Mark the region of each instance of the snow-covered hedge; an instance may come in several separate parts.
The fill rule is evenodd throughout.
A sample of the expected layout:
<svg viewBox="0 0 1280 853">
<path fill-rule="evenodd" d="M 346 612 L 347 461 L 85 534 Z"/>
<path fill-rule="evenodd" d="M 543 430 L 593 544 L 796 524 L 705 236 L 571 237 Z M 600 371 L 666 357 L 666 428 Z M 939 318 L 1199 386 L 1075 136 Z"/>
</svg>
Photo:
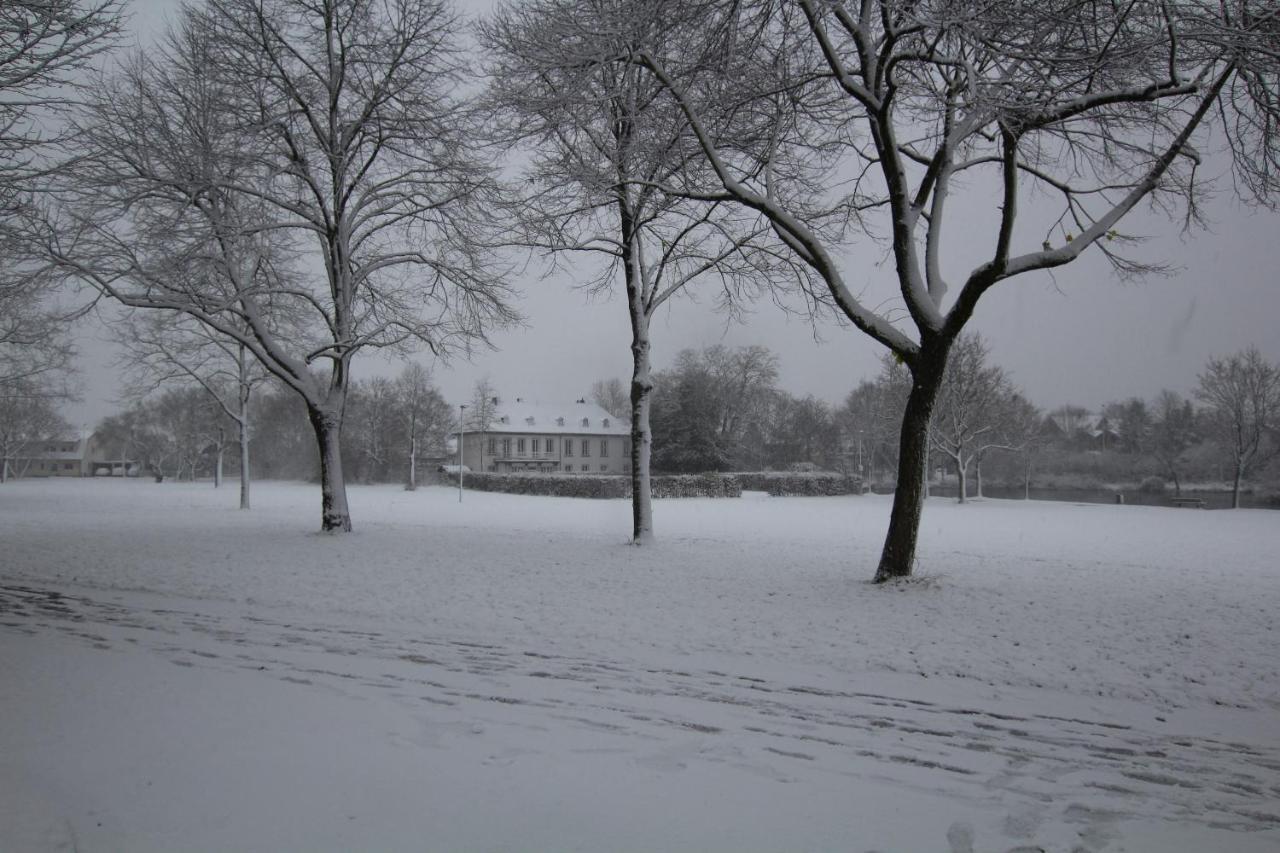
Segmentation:
<svg viewBox="0 0 1280 853">
<path fill-rule="evenodd" d="M 743 489 L 754 491 L 764 491 L 773 496 L 829 496 L 861 493 L 861 484 L 857 477 L 836 472 L 751 472 L 732 475 L 739 480 Z"/>
<path fill-rule="evenodd" d="M 486 473 L 465 474 L 464 488 L 482 491 L 567 497 L 596 498 L 631 498 L 631 477 L 623 475 L 517 473 Z M 736 475 L 691 474 L 687 475 L 654 475 L 650 481 L 654 498 L 709 497 L 740 497 L 743 488 Z M 456 486 L 458 476 L 454 473 L 446 472 L 444 478 Z"/>
</svg>

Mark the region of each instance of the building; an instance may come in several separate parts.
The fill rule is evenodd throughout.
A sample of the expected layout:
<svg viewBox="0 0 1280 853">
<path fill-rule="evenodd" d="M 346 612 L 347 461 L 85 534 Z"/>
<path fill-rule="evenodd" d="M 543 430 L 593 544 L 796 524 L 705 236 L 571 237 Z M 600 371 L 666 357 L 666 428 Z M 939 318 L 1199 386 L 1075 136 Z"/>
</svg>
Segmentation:
<svg viewBox="0 0 1280 853">
<path fill-rule="evenodd" d="M 491 414 L 486 428 L 465 432 L 463 438 L 463 464 L 472 471 L 617 474 L 630 471 L 630 430 L 626 422 L 615 418 L 599 406 L 582 400 L 568 404 L 526 402 L 520 398 L 511 403 L 493 397 Z"/>
<path fill-rule="evenodd" d="M 4 461 L 7 468 L 6 475 L 12 477 L 74 477 L 97 476 L 137 476 L 139 469 L 137 461 L 128 458 L 117 449 L 108 447 L 97 434 L 81 433 L 77 435 L 52 437 L 26 442 L 19 453 Z"/>
</svg>

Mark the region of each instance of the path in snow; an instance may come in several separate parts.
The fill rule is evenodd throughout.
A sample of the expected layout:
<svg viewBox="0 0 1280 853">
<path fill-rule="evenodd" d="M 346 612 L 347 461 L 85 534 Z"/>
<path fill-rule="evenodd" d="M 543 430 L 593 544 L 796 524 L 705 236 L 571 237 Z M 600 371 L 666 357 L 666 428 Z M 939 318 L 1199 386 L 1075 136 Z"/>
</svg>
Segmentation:
<svg viewBox="0 0 1280 853">
<path fill-rule="evenodd" d="M 674 772 L 705 762 L 778 782 L 817 777 L 843 778 L 958 798 L 976 812 L 1003 812 L 1004 847 L 1074 834 L 1067 851 L 1116 850 L 1127 823 L 1199 825 L 1280 850 L 1280 745 L 1262 739 L 1176 736 L 1126 720 L 1021 711 L 1017 708 L 919 698 L 919 691 L 860 690 L 752 668 L 749 657 L 730 661 L 724 669 L 682 668 L 664 663 L 548 653 L 545 649 L 465 642 L 394 628 L 306 621 L 258 607 L 249 615 L 227 603 L 10 583 L 0 586 L 0 632 L 37 637 L 54 631 L 103 652 L 125 648 L 168 659 L 174 666 L 231 673 L 247 679 L 279 679 L 323 694 L 334 690 L 351 697 L 381 692 L 398 704 L 429 709 L 440 730 L 493 743 L 484 761 L 498 766 L 557 751 L 590 731 L 649 771 Z M 969 849 L 965 827 L 956 825 L 947 844 L 954 852 Z M 935 688 L 933 697 L 955 695 Z"/>
</svg>

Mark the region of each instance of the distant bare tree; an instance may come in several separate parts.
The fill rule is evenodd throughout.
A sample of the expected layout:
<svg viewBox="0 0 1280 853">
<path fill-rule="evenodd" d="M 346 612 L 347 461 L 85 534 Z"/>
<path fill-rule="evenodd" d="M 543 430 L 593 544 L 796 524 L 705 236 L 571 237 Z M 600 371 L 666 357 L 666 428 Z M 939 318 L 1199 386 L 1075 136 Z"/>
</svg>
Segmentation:
<svg viewBox="0 0 1280 853">
<path fill-rule="evenodd" d="M 31 380 L 21 379 L 10 383 L 0 397 L 0 483 L 7 482 L 11 476 L 22 477 L 30 463 L 32 453 L 48 439 L 65 437 L 71 428 L 58 411 L 52 399 Z"/>
<path fill-rule="evenodd" d="M 1265 360 L 1255 346 L 1223 359 L 1211 358 L 1198 378 L 1197 397 L 1208 407 L 1210 427 L 1214 438 L 1230 456 L 1233 464 L 1232 508 L 1239 508 L 1241 483 L 1255 463 L 1273 448 L 1268 447 L 1271 432 L 1280 424 L 1280 369 Z"/>
<path fill-rule="evenodd" d="M 1013 391 L 1003 369 L 987 362 L 989 349 L 978 333 L 964 333 L 957 339 L 950 354 L 935 408 L 930 433 L 931 445 L 953 461 L 958 475 L 958 503 L 965 503 L 967 499 L 967 477 L 970 466 L 992 449 L 1012 449 L 1001 427 L 1006 413 L 1006 401 Z"/>
<path fill-rule="evenodd" d="M 395 381 L 395 388 L 408 442 L 407 452 L 408 466 L 405 489 L 412 491 L 417 489 L 417 462 L 424 445 L 433 453 L 439 455 L 443 450 L 441 439 L 448 431 L 453 421 L 451 409 L 431 380 L 431 372 L 414 361 L 407 365 Z"/>
<path fill-rule="evenodd" d="M 875 577 L 879 581 L 911 575 L 925 488 L 928 429 L 950 352 L 984 294 L 1001 282 L 1066 265 L 1093 249 L 1127 275 L 1150 268 L 1121 254 L 1120 220 L 1145 200 L 1194 221 L 1198 215 L 1200 146 L 1229 148 L 1241 191 L 1270 204 L 1280 173 L 1280 65 L 1275 48 L 1280 8 L 1251 0 L 1184 2 L 1088 0 L 982 3 L 940 3 L 886 0 L 649 0 L 644 15 L 699 14 L 705 38 L 696 45 L 633 41 L 616 50 L 618 62 L 644 67 L 663 83 L 684 112 L 719 182 L 715 192 L 690 192 L 700 198 L 726 199 L 763 215 L 799 258 L 821 277 L 847 321 L 901 358 L 914 378 L 901 427 L 897 488 L 888 531 Z M 898 299 L 876 306 L 837 261 L 837 246 L 807 223 L 793 180 L 773 165 L 807 159 L 867 230 L 881 224 L 890 244 Z M 944 261 L 944 232 L 957 217 L 973 218 L 976 204 L 989 204 L 996 221 L 985 258 L 969 269 Z M 724 102 L 755 105 L 759 115 L 772 117 L 774 132 L 745 140 L 721 132 L 714 119 Z M 1033 191 L 1061 202 L 1047 231 L 1041 218 L 1019 215 Z"/>
<path fill-rule="evenodd" d="M 1198 435 L 1196 414 L 1190 401 L 1171 390 L 1166 389 L 1161 391 L 1150 408 L 1152 415 L 1151 431 L 1148 451 L 1156 460 L 1164 472 L 1173 482 L 1176 496 L 1181 494 L 1180 474 L 1186 453 L 1197 441 Z"/>
<path fill-rule="evenodd" d="M 488 57 L 497 137 L 505 144 L 528 145 L 532 159 L 523 176 L 529 191 L 520 200 L 521 243 L 539 251 L 599 258 L 604 263 L 586 286 L 599 292 L 624 286 L 631 331 L 632 368 L 630 402 L 633 544 L 648 543 L 654 536 L 650 486 L 652 362 L 651 321 L 656 312 L 674 298 L 705 282 L 719 289 L 722 305 L 731 306 L 736 299 L 765 292 L 804 271 L 772 237 L 767 223 L 754 213 L 716 201 L 697 201 L 663 190 L 660 185 L 691 185 L 705 169 L 688 123 L 678 107 L 662 96 L 662 85 L 637 67 L 613 63 L 612 55 L 635 40 L 653 40 L 675 51 L 701 26 L 700 20 L 671 5 L 655 16 L 648 4 L 598 0 L 526 0 L 503 8 L 480 29 Z M 706 120 L 741 133 L 751 132 L 741 116 L 727 108 Z"/>
<path fill-rule="evenodd" d="M 631 413 L 630 395 L 626 386 L 623 381 L 615 377 L 607 380 L 598 380 L 593 383 L 590 394 L 590 400 L 601 407 L 612 416 L 621 420 L 629 420 Z"/>
<path fill-rule="evenodd" d="M 467 429 L 481 431 L 486 430 L 497 417 L 496 413 L 500 402 L 499 396 L 489 377 L 485 376 L 478 380 L 473 387 L 472 397 L 468 404 L 468 410 L 466 414 Z"/>
<path fill-rule="evenodd" d="M 223 335 L 181 313 L 148 312 L 132 317 L 120 326 L 117 340 L 131 374 L 132 393 L 141 397 L 163 386 L 194 384 L 205 392 L 218 411 L 210 413 L 215 449 L 214 486 L 221 485 L 227 437 L 221 426 L 221 417 L 225 416 L 235 425 L 239 455 L 239 508 L 246 511 L 251 505 L 251 420 L 250 403 L 254 390 L 268 379 L 268 374 L 241 342 Z"/>
<path fill-rule="evenodd" d="M 136 56 L 99 90 L 78 130 L 87 152 L 68 168 L 57 207 L 39 236 L 41 252 L 58 271 L 128 306 L 181 312 L 246 348 L 269 371 L 304 400 L 319 449 L 323 531 L 350 530 L 341 452 L 341 431 L 353 357 L 369 347 L 400 351 L 424 344 L 440 356 L 471 349 L 496 325 L 515 319 L 488 235 L 495 224 L 497 186 L 489 164 L 476 156 L 467 114 L 458 98 L 463 60 L 454 43 L 461 26 L 442 0 L 320 0 L 208 0 L 184 8 L 168 41 Z M 300 318 L 297 334 L 281 334 L 280 313 Z"/>
</svg>

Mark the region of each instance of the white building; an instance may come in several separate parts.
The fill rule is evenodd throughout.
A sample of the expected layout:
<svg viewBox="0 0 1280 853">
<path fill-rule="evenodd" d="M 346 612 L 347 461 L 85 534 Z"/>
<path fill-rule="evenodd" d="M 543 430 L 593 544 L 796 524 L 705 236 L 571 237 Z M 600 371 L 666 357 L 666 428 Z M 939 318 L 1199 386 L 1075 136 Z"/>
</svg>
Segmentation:
<svg viewBox="0 0 1280 853">
<path fill-rule="evenodd" d="M 572 473 L 624 473 L 630 470 L 630 427 L 597 405 L 580 400 L 574 403 L 548 403 L 526 402 L 520 398 L 511 403 L 495 397 L 492 416 L 485 428 L 466 432 L 463 439 L 463 464 L 473 471 L 498 472 L 526 471 Z"/>
</svg>

